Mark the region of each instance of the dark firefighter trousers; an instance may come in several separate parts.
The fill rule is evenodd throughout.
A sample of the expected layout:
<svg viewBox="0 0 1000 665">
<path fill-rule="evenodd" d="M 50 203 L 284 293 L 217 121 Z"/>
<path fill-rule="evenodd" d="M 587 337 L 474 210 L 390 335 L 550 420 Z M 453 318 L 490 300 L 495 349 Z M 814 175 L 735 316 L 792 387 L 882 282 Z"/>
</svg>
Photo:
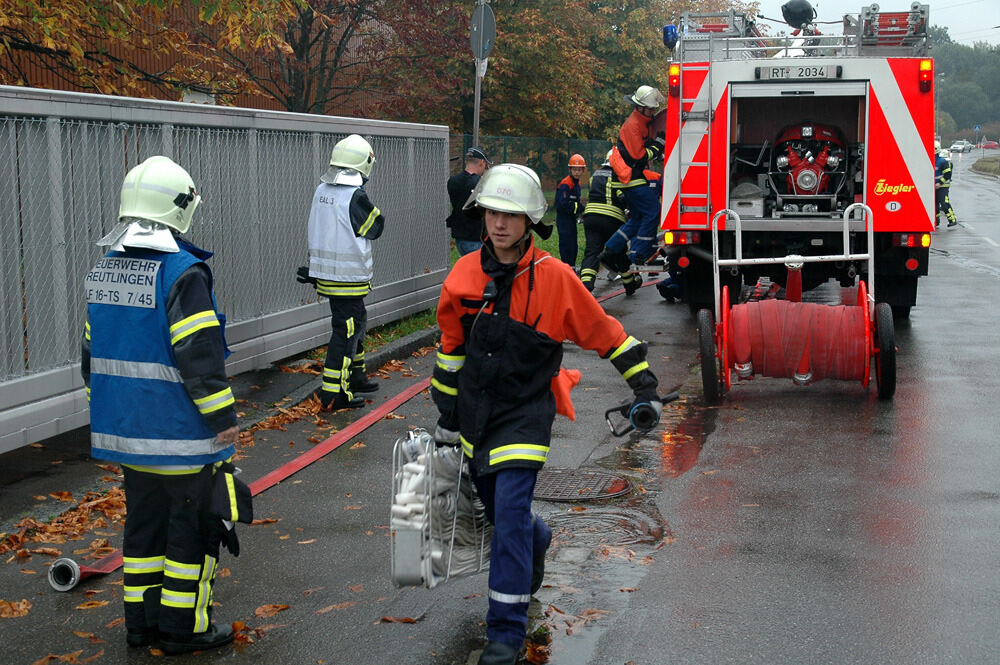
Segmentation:
<svg viewBox="0 0 1000 665">
<path fill-rule="evenodd" d="M 212 464 L 195 473 L 152 473 L 123 466 L 127 514 L 123 537 L 124 601 L 126 628 L 135 631 L 158 627 L 161 632 L 184 635 L 206 631 L 210 623 L 212 595 L 223 531 L 208 515 L 213 477 Z"/>
<path fill-rule="evenodd" d="M 364 380 L 366 368 L 365 355 L 363 346 L 366 332 L 367 314 L 363 297 L 345 297 L 335 296 L 329 298 L 332 331 L 325 361 L 322 388 L 332 399 L 343 394 L 348 401 L 354 397 L 351 388 L 352 379 L 355 384 Z"/>
<path fill-rule="evenodd" d="M 628 187 L 623 190 L 627 205 L 630 211 L 630 217 L 607 242 L 605 246 L 610 254 L 621 254 L 628 250 L 631 261 L 637 264 L 643 264 L 653 255 L 659 218 L 660 205 L 656 183 Z"/>
<path fill-rule="evenodd" d="M 543 551 L 551 539 L 551 530 L 543 521 L 532 514 L 531 507 L 537 474 L 537 469 L 507 468 L 486 475 L 472 474 L 479 496 L 485 507 L 487 517 L 494 527 L 491 543 L 487 623 L 487 640 L 504 643 L 516 649 L 520 649 L 526 637 L 533 561 L 535 551 Z"/>
<path fill-rule="evenodd" d="M 938 224 L 939 214 L 943 212 L 949 223 L 957 223 L 956 215 L 949 199 L 950 187 L 940 187 L 935 190 L 936 207 L 935 222 L 936 227 Z"/>
<path fill-rule="evenodd" d="M 583 223 L 585 234 L 585 250 L 581 265 L 580 277 L 585 287 L 590 291 L 594 290 L 595 283 L 600 267 L 599 255 L 604 250 L 605 244 L 622 224 L 619 220 L 609 216 L 591 213 L 583 216 Z M 628 285 L 636 279 L 636 275 L 632 273 L 625 273 L 621 275 L 623 285 Z"/>
</svg>

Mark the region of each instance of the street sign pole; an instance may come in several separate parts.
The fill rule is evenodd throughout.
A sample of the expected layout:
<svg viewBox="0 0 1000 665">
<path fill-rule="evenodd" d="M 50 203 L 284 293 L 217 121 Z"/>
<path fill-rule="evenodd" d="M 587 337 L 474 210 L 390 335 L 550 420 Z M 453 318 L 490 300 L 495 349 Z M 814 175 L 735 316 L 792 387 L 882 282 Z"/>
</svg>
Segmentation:
<svg viewBox="0 0 1000 665">
<path fill-rule="evenodd" d="M 473 137 L 473 145 L 479 145 L 480 104 L 481 100 L 481 82 L 485 74 L 489 54 L 496 36 L 496 29 L 495 18 L 491 7 L 487 4 L 489 0 L 477 0 L 471 23 L 470 45 L 475 59 L 475 87 Z"/>
</svg>

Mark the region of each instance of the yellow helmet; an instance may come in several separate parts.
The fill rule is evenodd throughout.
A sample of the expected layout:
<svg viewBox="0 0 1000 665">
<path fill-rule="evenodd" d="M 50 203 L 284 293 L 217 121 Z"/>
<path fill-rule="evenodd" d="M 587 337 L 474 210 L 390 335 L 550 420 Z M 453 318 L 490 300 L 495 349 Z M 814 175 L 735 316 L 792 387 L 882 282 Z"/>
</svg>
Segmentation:
<svg viewBox="0 0 1000 665">
<path fill-rule="evenodd" d="M 633 105 L 651 108 L 658 108 L 665 102 L 665 98 L 657 88 L 647 85 L 643 85 L 638 87 L 633 95 L 625 95 L 625 100 Z"/>
<path fill-rule="evenodd" d="M 547 205 L 538 176 L 531 168 L 517 164 L 500 164 L 490 169 L 481 177 L 463 208 L 470 209 L 475 207 L 503 212 L 525 214 L 533 224 L 539 223 L 543 218 Z"/>
<path fill-rule="evenodd" d="M 368 178 L 375 160 L 375 155 L 369 143 L 361 135 L 353 134 L 343 139 L 336 144 L 331 153 L 330 166 L 356 170 L 364 177 Z"/>
<path fill-rule="evenodd" d="M 158 155 L 149 158 L 130 170 L 124 178 L 121 193 L 119 220 L 127 218 L 137 218 L 159 223 L 185 234 L 190 227 L 193 215 L 201 200 L 192 179 L 186 170 L 167 157 Z"/>
</svg>

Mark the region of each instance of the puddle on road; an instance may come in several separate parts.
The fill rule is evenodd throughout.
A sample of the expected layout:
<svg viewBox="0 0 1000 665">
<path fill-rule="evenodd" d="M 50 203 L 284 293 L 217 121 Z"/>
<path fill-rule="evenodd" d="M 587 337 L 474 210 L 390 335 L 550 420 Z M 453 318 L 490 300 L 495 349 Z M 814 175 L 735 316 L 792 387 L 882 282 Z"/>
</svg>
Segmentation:
<svg viewBox="0 0 1000 665">
<path fill-rule="evenodd" d="M 526 662 L 565 665 L 587 662 L 592 656 L 601 635 L 628 610 L 631 594 L 639 591 L 648 566 L 654 563 L 656 557 L 668 553 L 673 539 L 669 525 L 656 506 L 656 495 L 664 489 L 664 480 L 681 476 L 695 465 L 707 434 L 714 428 L 714 413 L 694 400 L 683 399 L 666 406 L 656 437 L 637 437 L 623 440 L 612 454 L 596 462 L 601 468 L 630 477 L 634 490 L 630 495 L 617 499 L 583 502 L 573 505 L 537 502 L 536 509 L 553 531 L 553 540 L 546 562 L 545 583 L 529 609 L 529 634 L 546 634 L 550 642 L 545 651 L 532 651 L 532 659 Z"/>
</svg>

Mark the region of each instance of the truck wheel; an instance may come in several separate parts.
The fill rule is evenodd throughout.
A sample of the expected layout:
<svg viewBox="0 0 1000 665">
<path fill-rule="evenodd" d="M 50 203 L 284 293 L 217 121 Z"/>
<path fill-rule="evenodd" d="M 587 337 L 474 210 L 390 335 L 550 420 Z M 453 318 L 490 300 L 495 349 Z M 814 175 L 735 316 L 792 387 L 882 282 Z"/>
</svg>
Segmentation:
<svg viewBox="0 0 1000 665">
<path fill-rule="evenodd" d="M 715 330 L 714 315 L 710 309 L 700 309 L 697 314 L 697 319 L 699 334 L 701 371 L 705 401 L 709 404 L 718 404 L 720 397 L 720 391 L 718 363 L 715 350 Z"/>
<path fill-rule="evenodd" d="M 875 361 L 876 379 L 879 399 L 892 399 L 896 386 L 896 353 L 894 335 L 893 312 L 891 307 L 886 303 L 878 303 L 875 310 L 876 338 Z"/>
</svg>

